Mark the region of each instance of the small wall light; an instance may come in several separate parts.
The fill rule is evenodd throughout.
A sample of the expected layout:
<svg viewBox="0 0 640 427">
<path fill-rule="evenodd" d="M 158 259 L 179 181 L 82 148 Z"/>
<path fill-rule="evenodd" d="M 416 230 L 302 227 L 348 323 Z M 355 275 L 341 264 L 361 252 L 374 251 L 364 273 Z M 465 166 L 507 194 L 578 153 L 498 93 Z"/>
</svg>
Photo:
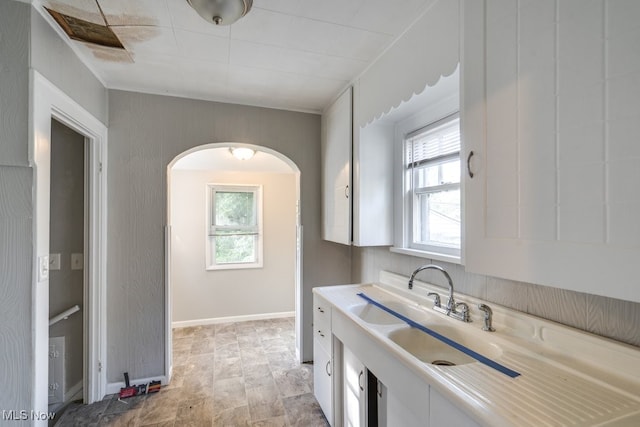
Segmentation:
<svg viewBox="0 0 640 427">
<path fill-rule="evenodd" d="M 255 155 L 256 151 L 250 148 L 244 147 L 233 147 L 229 149 L 233 156 L 240 160 L 246 160 L 250 159 Z"/>
</svg>

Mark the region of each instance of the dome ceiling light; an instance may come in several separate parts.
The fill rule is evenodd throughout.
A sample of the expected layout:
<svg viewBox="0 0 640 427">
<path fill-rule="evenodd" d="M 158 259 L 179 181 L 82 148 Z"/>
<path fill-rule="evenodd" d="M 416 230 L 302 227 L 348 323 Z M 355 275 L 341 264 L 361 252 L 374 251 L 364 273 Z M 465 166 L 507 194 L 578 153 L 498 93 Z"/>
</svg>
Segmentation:
<svg viewBox="0 0 640 427">
<path fill-rule="evenodd" d="M 230 25 L 247 14 L 250 10 L 252 6 L 253 0 L 186 0 L 198 13 L 204 19 L 217 25 Z"/>
<path fill-rule="evenodd" d="M 234 157 L 240 160 L 246 160 L 250 159 L 255 155 L 256 151 L 250 148 L 244 147 L 231 147 L 230 151 Z"/>
</svg>

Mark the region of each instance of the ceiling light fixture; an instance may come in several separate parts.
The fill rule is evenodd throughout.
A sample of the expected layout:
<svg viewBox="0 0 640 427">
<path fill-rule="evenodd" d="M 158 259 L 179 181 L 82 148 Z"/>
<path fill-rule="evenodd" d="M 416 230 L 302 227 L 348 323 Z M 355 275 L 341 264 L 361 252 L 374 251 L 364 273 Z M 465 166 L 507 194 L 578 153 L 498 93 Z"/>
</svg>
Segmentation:
<svg viewBox="0 0 640 427">
<path fill-rule="evenodd" d="M 250 159 L 255 155 L 256 151 L 250 148 L 244 147 L 233 147 L 229 149 L 233 156 L 240 160 L 246 160 Z"/>
<path fill-rule="evenodd" d="M 198 13 L 202 18 L 217 25 L 230 25 L 246 15 L 250 10 L 252 6 L 253 0 L 186 0 Z"/>
</svg>

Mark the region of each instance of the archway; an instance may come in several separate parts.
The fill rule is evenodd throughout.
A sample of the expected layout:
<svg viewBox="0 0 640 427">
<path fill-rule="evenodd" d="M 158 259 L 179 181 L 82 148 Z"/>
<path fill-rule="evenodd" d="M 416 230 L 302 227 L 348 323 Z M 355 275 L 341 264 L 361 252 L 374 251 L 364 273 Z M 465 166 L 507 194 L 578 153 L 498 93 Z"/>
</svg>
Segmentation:
<svg viewBox="0 0 640 427">
<path fill-rule="evenodd" d="M 190 149 L 176 156 L 167 167 L 167 224 L 165 236 L 166 282 L 165 316 L 166 322 L 166 371 L 170 377 L 172 370 L 172 329 L 176 326 L 192 326 L 235 321 L 252 320 L 289 315 L 295 311 L 296 353 L 300 360 L 301 314 L 301 231 L 299 201 L 300 197 L 300 170 L 294 162 L 277 151 L 261 146 L 228 142 L 207 144 Z M 264 227 L 261 231 L 260 244 L 264 246 L 264 255 L 260 254 L 260 265 L 226 264 L 221 267 L 211 263 L 213 252 L 219 251 L 209 230 L 212 211 L 213 190 L 223 187 L 230 191 L 240 188 L 259 188 L 263 204 Z M 235 160 L 229 149 L 239 147 L 249 148 L 255 151 L 255 156 L 248 160 Z M 292 311 L 284 301 L 292 297 Z M 287 296 L 288 289 L 294 292 Z"/>
</svg>

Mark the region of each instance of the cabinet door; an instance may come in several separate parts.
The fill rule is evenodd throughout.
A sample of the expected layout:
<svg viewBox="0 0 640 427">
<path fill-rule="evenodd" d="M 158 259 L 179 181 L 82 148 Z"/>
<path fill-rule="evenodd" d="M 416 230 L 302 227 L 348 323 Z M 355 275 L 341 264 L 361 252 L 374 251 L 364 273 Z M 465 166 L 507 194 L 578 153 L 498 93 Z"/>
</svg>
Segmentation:
<svg viewBox="0 0 640 427">
<path fill-rule="evenodd" d="M 323 182 L 322 186 L 323 200 L 323 239 L 344 244 L 351 244 L 351 169 L 352 125 L 352 89 L 348 88 L 325 113 L 322 118 L 322 158 Z"/>
<path fill-rule="evenodd" d="M 333 411 L 332 368 L 333 370 L 330 354 L 316 339 L 314 342 L 314 394 L 329 423 L 333 425 Z"/>
<path fill-rule="evenodd" d="M 640 180 L 640 150 L 636 143 L 640 120 L 637 96 L 640 92 L 640 57 L 630 58 L 627 53 L 636 50 L 631 38 L 621 35 L 630 27 L 628 15 L 617 2 L 517 2 L 466 0 L 463 7 L 462 102 L 463 145 L 470 169 L 464 172 L 465 215 L 464 260 L 467 270 L 477 273 L 640 302 L 640 287 L 637 283 L 637 261 L 640 257 L 640 192 L 630 190 Z M 633 34 L 640 34 L 636 25 Z"/>
<path fill-rule="evenodd" d="M 367 374 L 365 366 L 362 363 L 346 346 L 343 346 L 343 425 L 346 427 L 362 427 L 366 426 L 366 400 Z"/>
</svg>

